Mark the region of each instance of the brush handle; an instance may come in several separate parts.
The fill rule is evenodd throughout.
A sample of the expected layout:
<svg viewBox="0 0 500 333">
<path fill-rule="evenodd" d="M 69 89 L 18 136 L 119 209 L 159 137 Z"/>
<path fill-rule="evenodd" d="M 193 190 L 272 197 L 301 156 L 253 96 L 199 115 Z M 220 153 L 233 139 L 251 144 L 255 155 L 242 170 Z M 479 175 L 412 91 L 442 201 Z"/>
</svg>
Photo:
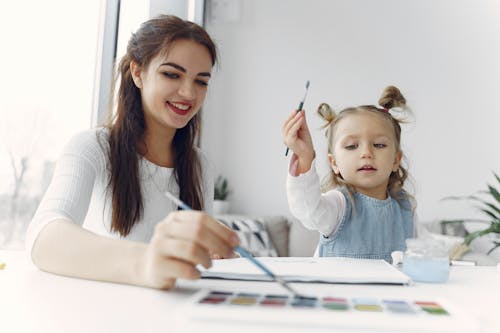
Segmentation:
<svg viewBox="0 0 500 333">
<path fill-rule="evenodd" d="M 256 259 L 246 250 L 239 246 L 237 246 L 233 249 L 243 257 L 247 258 L 249 260 L 257 266 L 273 279 L 275 279 L 275 275 L 268 269 Z M 168 191 L 164 193 L 164 194 L 182 209 L 185 210 L 192 210 L 192 208 L 181 200 L 176 197 L 169 192 Z"/>
<path fill-rule="evenodd" d="M 288 283 L 283 280 L 284 279 L 279 278 L 273 273 L 264 265 L 262 263 L 252 256 L 253 255 L 243 248 L 239 246 L 238 246 L 233 249 L 243 257 L 249 260 L 264 272 L 274 281 L 278 283 L 294 295 L 294 297 L 298 298 L 303 297 L 288 285 Z"/>
<path fill-rule="evenodd" d="M 233 249 L 243 257 L 249 260 L 263 271 L 271 278 L 276 281 L 276 276 L 268 269 L 261 263 L 251 255 L 248 251 L 243 248 L 239 246 L 238 246 Z"/>
<path fill-rule="evenodd" d="M 271 272 L 268 268 L 255 258 L 254 258 L 250 252 L 240 246 L 237 246 L 233 249 L 242 256 L 250 261 L 268 275 L 272 280 L 277 282 L 297 297 L 301 296 L 291 288 L 283 279 L 277 278 L 275 274 Z M 183 210 L 192 210 L 192 208 L 181 200 L 173 195 L 168 191 L 164 193 L 164 194 L 175 203 Z"/>
<path fill-rule="evenodd" d="M 303 106 L 304 102 L 305 101 L 301 101 L 298 107 L 297 111 L 302 111 Z"/>
</svg>

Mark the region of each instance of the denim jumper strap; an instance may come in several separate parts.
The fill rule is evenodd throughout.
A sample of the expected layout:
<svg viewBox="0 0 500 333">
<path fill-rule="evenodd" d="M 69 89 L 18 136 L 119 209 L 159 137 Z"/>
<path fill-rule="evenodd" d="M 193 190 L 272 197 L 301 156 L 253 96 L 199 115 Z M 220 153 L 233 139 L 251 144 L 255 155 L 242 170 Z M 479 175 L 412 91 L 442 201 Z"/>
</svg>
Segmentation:
<svg viewBox="0 0 500 333">
<path fill-rule="evenodd" d="M 320 236 L 319 256 L 324 257 L 332 256 L 371 259 L 382 259 L 392 264 L 391 251 L 402 251 L 406 249 L 405 239 L 413 237 L 413 212 L 409 200 L 405 194 L 400 204 L 388 195 L 387 199 L 380 200 L 355 192 L 352 198 L 345 187 L 340 189 L 346 199 L 346 204 L 344 216 L 336 232 L 330 235 L 324 235 Z"/>
</svg>

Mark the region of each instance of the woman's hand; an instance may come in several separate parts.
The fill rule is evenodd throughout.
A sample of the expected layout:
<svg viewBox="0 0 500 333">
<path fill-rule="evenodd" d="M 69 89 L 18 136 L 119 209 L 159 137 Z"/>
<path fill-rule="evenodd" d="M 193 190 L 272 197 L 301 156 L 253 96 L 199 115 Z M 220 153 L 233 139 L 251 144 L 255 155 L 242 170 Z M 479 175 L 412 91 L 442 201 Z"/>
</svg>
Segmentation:
<svg viewBox="0 0 500 333">
<path fill-rule="evenodd" d="M 211 251 L 210 255 L 211 259 L 229 259 L 238 258 L 240 257 L 238 253 L 234 251 L 233 250 L 230 256 L 226 255 L 222 255 L 218 253 L 212 253 Z M 219 222 L 223 227 L 229 229 L 227 230 L 232 230 L 231 228 L 220 222 Z"/>
<path fill-rule="evenodd" d="M 210 255 L 211 259 L 229 259 L 238 258 L 240 257 L 238 253 L 234 252 L 230 255 L 232 256 L 222 256 L 216 253 L 213 253 Z"/>
<path fill-rule="evenodd" d="M 298 163 L 298 173 L 302 173 L 309 170 L 314 159 L 315 155 L 314 149 L 310 132 L 307 125 L 304 111 L 293 111 L 292 113 L 285 122 L 282 131 L 284 144 L 291 149 L 297 157 Z"/>
<path fill-rule="evenodd" d="M 169 214 L 164 220 L 157 224 L 153 237 L 147 247 L 142 270 L 144 275 L 145 285 L 156 288 L 169 289 L 173 287 L 177 278 L 196 279 L 200 277 L 200 273 L 195 266 L 200 264 L 207 268 L 211 267 L 211 260 L 210 253 L 216 253 L 225 257 L 231 257 L 235 246 L 239 245 L 239 239 L 235 232 L 205 213 L 197 211 L 177 211 Z"/>
</svg>

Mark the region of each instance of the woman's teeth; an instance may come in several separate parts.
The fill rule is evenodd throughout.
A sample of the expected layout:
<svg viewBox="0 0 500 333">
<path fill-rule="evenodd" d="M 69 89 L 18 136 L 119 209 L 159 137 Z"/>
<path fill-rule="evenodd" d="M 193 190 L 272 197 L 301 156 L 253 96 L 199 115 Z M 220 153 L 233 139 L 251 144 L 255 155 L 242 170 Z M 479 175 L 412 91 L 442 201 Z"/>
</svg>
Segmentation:
<svg viewBox="0 0 500 333">
<path fill-rule="evenodd" d="M 189 105 L 177 103 L 171 102 L 170 104 L 179 109 L 185 111 L 189 109 L 190 107 Z"/>
</svg>

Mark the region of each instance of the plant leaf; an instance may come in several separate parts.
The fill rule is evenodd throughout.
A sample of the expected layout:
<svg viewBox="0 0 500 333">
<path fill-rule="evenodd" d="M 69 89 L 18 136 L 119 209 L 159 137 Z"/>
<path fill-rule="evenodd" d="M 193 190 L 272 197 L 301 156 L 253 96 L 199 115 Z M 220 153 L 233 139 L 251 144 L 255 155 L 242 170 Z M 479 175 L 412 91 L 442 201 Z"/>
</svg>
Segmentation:
<svg viewBox="0 0 500 333">
<path fill-rule="evenodd" d="M 500 203 L 500 194 L 495 188 L 490 185 L 488 185 L 489 193 L 494 197 L 496 201 Z"/>
<path fill-rule="evenodd" d="M 491 228 L 493 233 L 497 233 L 500 234 L 500 221 L 496 221 L 495 223 L 491 223 L 493 224 L 489 227 Z"/>
<path fill-rule="evenodd" d="M 468 234 L 464 239 L 464 241 L 463 243 L 468 246 L 469 246 L 471 242 L 475 239 L 491 232 L 491 230 L 492 229 L 488 228 L 483 230 L 478 230 Z"/>
<path fill-rule="evenodd" d="M 488 202 L 484 202 L 484 204 L 492 209 L 498 214 L 500 214 L 500 208 Z"/>
<path fill-rule="evenodd" d="M 464 245 L 469 246 L 474 239 L 492 233 L 500 234 L 500 207 L 498 203 L 500 203 L 500 192 L 493 186 L 487 184 L 488 190 L 478 191 L 482 195 L 490 195 L 496 200 L 492 203 L 476 195 L 462 196 L 452 196 L 446 197 L 440 200 L 472 200 L 481 204 L 474 206 L 489 218 L 488 220 L 482 219 L 465 219 L 443 220 L 439 221 L 441 225 L 448 224 L 462 224 L 466 222 L 477 222 L 488 223 L 489 227 L 483 230 L 477 230 L 466 235 L 463 242 Z M 495 246 L 487 252 L 489 254 L 498 247 L 500 246 L 500 242 L 494 242 Z M 494 171 L 493 173 L 498 183 L 500 184 L 500 178 Z"/>
<path fill-rule="evenodd" d="M 225 200 L 229 197 L 230 192 L 228 184 L 228 180 L 224 177 L 220 175 L 219 175 L 216 180 L 214 186 L 214 199 L 217 200 Z"/>
<path fill-rule="evenodd" d="M 488 215 L 494 219 L 492 220 L 498 220 L 498 217 L 492 212 L 486 209 L 483 208 L 479 209 L 484 213 Z"/>
<path fill-rule="evenodd" d="M 494 242 L 495 246 L 490 249 L 487 253 L 488 256 L 491 252 L 493 252 L 496 248 L 500 247 L 500 242 Z"/>
<path fill-rule="evenodd" d="M 490 226 L 489 228 L 479 231 L 478 236 L 480 237 L 485 235 L 493 231 L 493 230 Z"/>
<path fill-rule="evenodd" d="M 477 231 L 476 231 L 469 234 L 464 238 L 464 242 L 463 243 L 468 246 L 469 246 L 472 241 L 479 236 L 479 232 Z"/>
</svg>

